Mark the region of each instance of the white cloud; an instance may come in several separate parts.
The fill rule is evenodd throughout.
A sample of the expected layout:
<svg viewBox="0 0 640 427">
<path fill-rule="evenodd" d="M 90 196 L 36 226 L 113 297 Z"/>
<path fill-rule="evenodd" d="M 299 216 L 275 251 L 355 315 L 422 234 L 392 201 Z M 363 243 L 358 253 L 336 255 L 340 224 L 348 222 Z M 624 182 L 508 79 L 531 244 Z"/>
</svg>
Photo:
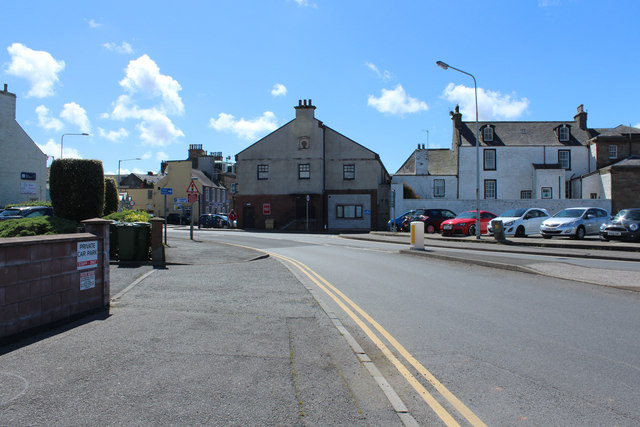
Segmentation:
<svg viewBox="0 0 640 427">
<path fill-rule="evenodd" d="M 102 45 L 105 49 L 121 54 L 134 54 L 132 46 L 128 43 L 126 42 L 122 42 L 119 46 L 118 44 L 109 42 L 110 43 L 105 43 Z"/>
<path fill-rule="evenodd" d="M 315 3 L 311 2 L 308 0 L 293 0 L 301 7 L 310 7 L 317 8 L 317 6 Z"/>
<path fill-rule="evenodd" d="M 31 84 L 31 88 L 26 97 L 32 97 L 43 98 L 54 94 L 54 85 L 59 82 L 58 74 L 64 70 L 65 64 L 63 60 L 57 61 L 50 53 L 43 51 L 35 51 L 19 43 L 14 43 L 6 49 L 11 56 L 12 60 L 6 71 L 9 74 L 28 80 Z"/>
<path fill-rule="evenodd" d="M 273 87 L 271 92 L 272 96 L 283 96 L 287 94 L 287 88 L 282 84 L 278 83 L 273 86 Z"/>
<path fill-rule="evenodd" d="M 129 136 L 129 132 L 125 129 L 121 128 L 116 131 L 112 130 L 107 131 L 104 129 L 99 127 L 98 132 L 101 137 L 106 139 L 112 142 L 119 142 Z"/>
<path fill-rule="evenodd" d="M 92 28 L 97 28 L 102 26 L 102 24 L 98 22 L 93 19 L 90 19 L 88 22 L 89 26 Z"/>
<path fill-rule="evenodd" d="M 510 95 L 503 95 L 499 92 L 490 91 L 482 88 L 478 88 L 478 112 L 479 120 L 485 121 L 490 120 L 496 120 L 513 119 L 522 116 L 529 106 L 529 101 L 527 98 L 515 99 Z M 470 120 L 475 120 L 475 101 L 474 88 L 458 85 L 451 83 L 444 89 L 442 97 L 446 100 L 459 103 L 462 114 Z"/>
<path fill-rule="evenodd" d="M 365 66 L 367 67 L 375 73 L 380 78 L 384 80 L 390 80 L 393 76 L 391 72 L 387 70 L 383 72 L 381 72 L 375 64 L 366 61 Z"/>
<path fill-rule="evenodd" d="M 640 129 L 640 123 L 639 123 L 635 125 L 634 128 L 636 128 Z"/>
<path fill-rule="evenodd" d="M 40 150 L 48 156 L 58 159 L 60 158 L 60 150 L 61 146 L 52 139 L 51 139 L 44 145 L 37 144 Z M 68 146 L 64 147 L 63 158 L 73 158 L 80 159 L 82 158 L 77 150 Z"/>
<path fill-rule="evenodd" d="M 184 106 L 178 92 L 182 89 L 178 82 L 169 76 L 161 74 L 158 65 L 146 54 L 137 59 L 130 61 L 126 70 L 126 77 L 118 83 L 131 94 L 140 93 L 149 97 L 161 96 L 163 103 L 163 107 L 171 114 L 182 114 L 184 111 Z"/>
<path fill-rule="evenodd" d="M 382 89 L 381 96 L 377 98 L 372 95 L 369 96 L 368 101 L 368 105 L 373 107 L 382 113 L 394 115 L 403 115 L 407 113 L 414 113 L 428 110 L 428 105 L 424 102 L 412 97 L 408 96 L 403 87 L 399 84 L 392 90 Z"/>
<path fill-rule="evenodd" d="M 36 107 L 35 111 L 38 117 L 38 125 L 43 128 L 49 130 L 61 131 L 63 129 L 64 125 L 62 121 L 54 117 L 51 117 L 49 109 L 43 105 L 39 105 L 41 106 Z"/>
<path fill-rule="evenodd" d="M 226 131 L 231 132 L 244 139 L 249 140 L 256 139 L 258 135 L 273 131 L 277 128 L 277 120 L 273 112 L 265 111 L 262 116 L 252 120 L 246 120 L 243 118 L 237 121 L 233 115 L 224 113 L 220 113 L 217 119 L 211 118 L 209 122 L 210 127 L 218 131 Z"/>
<path fill-rule="evenodd" d="M 86 113 L 86 110 L 76 103 L 72 102 L 64 105 L 60 117 L 69 123 L 73 124 L 77 126 L 81 132 L 89 133 L 91 129 L 90 123 Z"/>
<path fill-rule="evenodd" d="M 172 121 L 163 112 L 152 109 L 150 110 L 144 110 L 144 118 L 136 127 L 140 133 L 140 137 L 144 145 L 159 146 L 165 146 L 169 145 L 178 138 L 184 136 L 184 134 L 180 129 L 176 128 Z"/>
<path fill-rule="evenodd" d="M 160 151 L 156 153 L 155 159 L 159 161 L 164 161 L 169 159 L 169 155 L 167 153 Z"/>
</svg>

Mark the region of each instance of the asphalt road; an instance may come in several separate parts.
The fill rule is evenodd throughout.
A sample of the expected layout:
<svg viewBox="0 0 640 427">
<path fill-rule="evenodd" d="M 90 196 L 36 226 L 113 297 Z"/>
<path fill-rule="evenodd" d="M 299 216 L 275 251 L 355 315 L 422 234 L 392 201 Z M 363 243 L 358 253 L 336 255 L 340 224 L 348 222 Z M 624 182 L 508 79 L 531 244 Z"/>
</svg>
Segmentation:
<svg viewBox="0 0 640 427">
<path fill-rule="evenodd" d="M 582 281 L 564 280 L 467 264 L 399 254 L 397 245 L 383 243 L 342 240 L 331 236 L 224 232 L 199 233 L 198 238 L 250 246 L 299 261 L 344 294 L 342 305 L 352 301 L 362 312 L 353 317 L 327 292 L 320 290 L 318 296 L 340 319 L 387 378 L 417 420 L 430 424 L 443 421 L 440 411 L 412 382 L 417 381 L 445 412 L 458 422 L 476 424 L 480 421 L 489 425 L 640 425 L 640 322 L 640 293 L 587 284 Z M 599 262 L 582 260 L 574 268 L 591 268 L 586 272 L 607 274 Z M 388 335 L 378 330 L 374 333 L 384 345 L 379 345 L 359 322 L 367 316 L 365 326 L 379 325 Z M 407 369 L 408 376 L 385 353 L 385 344 Z M 631 274 L 637 274 L 635 264 L 625 265 Z M 567 261 L 559 257 L 546 261 L 550 264 Z M 545 264 L 544 260 L 537 258 L 530 263 Z M 408 364 L 414 358 L 419 366 Z"/>
</svg>

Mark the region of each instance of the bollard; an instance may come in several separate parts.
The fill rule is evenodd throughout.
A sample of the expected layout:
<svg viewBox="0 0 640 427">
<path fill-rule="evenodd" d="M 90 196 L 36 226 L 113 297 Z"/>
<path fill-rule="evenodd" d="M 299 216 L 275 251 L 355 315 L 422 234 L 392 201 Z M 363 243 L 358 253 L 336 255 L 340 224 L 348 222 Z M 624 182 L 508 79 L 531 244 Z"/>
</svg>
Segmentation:
<svg viewBox="0 0 640 427">
<path fill-rule="evenodd" d="M 410 250 L 424 250 L 424 223 L 421 221 L 414 221 L 410 223 L 411 239 L 411 243 Z"/>
<path fill-rule="evenodd" d="M 491 222 L 495 240 L 499 241 L 503 241 L 505 240 L 505 236 L 503 222 L 499 220 L 496 220 Z"/>
</svg>

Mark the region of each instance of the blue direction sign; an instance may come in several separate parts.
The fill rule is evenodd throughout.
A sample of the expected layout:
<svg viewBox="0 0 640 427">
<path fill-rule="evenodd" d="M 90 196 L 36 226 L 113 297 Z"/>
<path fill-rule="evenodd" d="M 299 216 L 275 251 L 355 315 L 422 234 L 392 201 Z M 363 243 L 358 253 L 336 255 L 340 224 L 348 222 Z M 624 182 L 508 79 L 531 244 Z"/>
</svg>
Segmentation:
<svg viewBox="0 0 640 427">
<path fill-rule="evenodd" d="M 161 188 L 161 195 L 172 195 L 173 193 L 173 188 L 165 187 L 166 188 Z"/>
</svg>

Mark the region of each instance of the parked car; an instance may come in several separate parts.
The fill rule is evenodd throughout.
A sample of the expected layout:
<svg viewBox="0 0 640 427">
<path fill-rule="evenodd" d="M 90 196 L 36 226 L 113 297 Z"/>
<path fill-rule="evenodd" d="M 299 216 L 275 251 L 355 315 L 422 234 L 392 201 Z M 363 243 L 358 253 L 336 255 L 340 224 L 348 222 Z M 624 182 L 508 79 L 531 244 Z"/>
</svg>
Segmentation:
<svg viewBox="0 0 640 427">
<path fill-rule="evenodd" d="M 178 225 L 182 224 L 186 224 L 189 222 L 186 217 L 177 213 L 169 213 L 166 218 L 167 223 L 170 224 Z"/>
<path fill-rule="evenodd" d="M 602 239 L 607 241 L 611 239 L 622 240 L 640 240 L 640 208 L 635 208 L 633 209 L 623 209 L 614 217 L 612 221 L 603 224 L 600 229 L 600 235 Z"/>
<path fill-rule="evenodd" d="M 206 214 L 200 215 L 198 222 L 198 228 L 229 228 L 229 220 L 222 215 L 218 214 L 213 214 L 209 213 L 211 214 Z"/>
<path fill-rule="evenodd" d="M 508 210 L 491 221 L 488 227 L 488 233 L 493 234 L 494 224 L 498 221 L 502 221 L 504 231 L 505 235 L 512 235 L 516 237 L 525 237 L 531 234 L 539 234 L 542 222 L 550 217 L 547 211 L 541 208 L 520 208 Z"/>
<path fill-rule="evenodd" d="M 28 218 L 32 218 L 44 216 L 53 216 L 53 208 L 46 206 L 21 206 L 17 207 L 12 207 L 6 209 L 0 213 L 0 220 L 17 219 Z"/>
<path fill-rule="evenodd" d="M 402 227 L 403 222 L 405 221 L 406 217 L 413 217 L 417 211 L 418 210 L 409 210 L 396 218 L 392 220 L 389 220 L 387 224 L 387 230 L 391 232 L 393 228 L 393 224 L 395 224 L 395 229 L 399 231 Z"/>
<path fill-rule="evenodd" d="M 476 210 L 468 211 L 463 212 L 454 218 L 442 222 L 441 226 L 441 230 L 442 235 L 451 235 L 456 234 L 471 235 L 475 235 L 476 231 Z M 488 222 L 497 216 L 490 212 L 480 210 L 480 227 L 481 234 L 485 234 L 487 231 Z"/>
<path fill-rule="evenodd" d="M 577 207 L 575 208 L 566 208 L 543 222 L 540 228 L 543 238 L 549 239 L 554 236 L 564 236 L 578 239 L 582 239 L 587 235 L 599 235 L 602 224 L 610 220 L 610 215 L 605 209 L 593 207 Z"/>
<path fill-rule="evenodd" d="M 426 233 L 434 233 L 440 230 L 442 222 L 446 220 L 455 218 L 456 214 L 450 210 L 446 209 L 424 209 L 423 213 L 412 216 L 411 221 L 420 221 L 424 223 L 424 229 Z"/>
</svg>

